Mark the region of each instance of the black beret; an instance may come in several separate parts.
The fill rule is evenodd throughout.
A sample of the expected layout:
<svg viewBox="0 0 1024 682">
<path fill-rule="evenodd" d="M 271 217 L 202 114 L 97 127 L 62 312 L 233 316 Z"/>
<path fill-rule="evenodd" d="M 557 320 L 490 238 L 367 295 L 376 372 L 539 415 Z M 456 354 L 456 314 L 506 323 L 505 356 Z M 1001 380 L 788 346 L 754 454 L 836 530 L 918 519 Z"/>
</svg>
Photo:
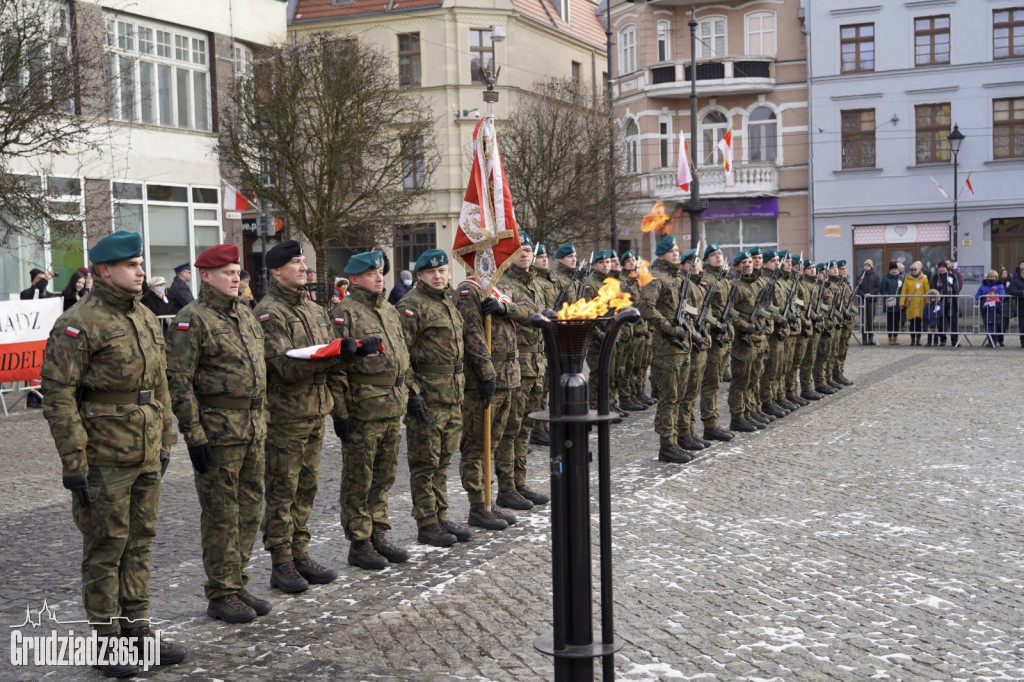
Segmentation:
<svg viewBox="0 0 1024 682">
<path fill-rule="evenodd" d="M 287 240 L 272 247 L 266 255 L 265 260 L 267 268 L 276 268 L 281 267 L 289 262 L 294 258 L 303 255 L 303 251 L 300 243 L 295 240 Z"/>
</svg>

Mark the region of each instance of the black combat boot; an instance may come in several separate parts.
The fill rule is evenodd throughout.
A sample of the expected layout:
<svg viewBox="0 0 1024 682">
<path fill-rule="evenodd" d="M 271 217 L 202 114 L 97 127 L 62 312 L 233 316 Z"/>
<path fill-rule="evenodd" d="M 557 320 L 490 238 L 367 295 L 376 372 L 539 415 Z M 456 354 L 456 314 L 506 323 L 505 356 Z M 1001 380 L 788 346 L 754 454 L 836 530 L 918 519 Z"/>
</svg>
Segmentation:
<svg viewBox="0 0 1024 682">
<path fill-rule="evenodd" d="M 376 531 L 371 534 L 371 542 L 375 550 L 390 563 L 402 563 L 408 560 L 410 555 L 406 550 L 393 545 L 387 539 L 383 531 Z"/>
<path fill-rule="evenodd" d="M 472 538 L 473 534 L 469 528 L 445 519 L 440 521 L 439 522 L 440 526 L 449 533 L 455 536 L 458 542 L 467 542 Z"/>
<path fill-rule="evenodd" d="M 275 587 L 283 592 L 290 593 L 295 593 L 307 590 L 309 586 L 308 582 L 296 569 L 293 561 L 289 561 L 282 563 L 273 565 L 270 581 L 271 587 Z"/>
<path fill-rule="evenodd" d="M 119 678 L 131 677 L 137 675 L 138 669 L 136 666 L 128 664 L 113 663 L 111 664 L 95 665 L 94 667 L 100 670 L 106 677 Z M 107 635 L 97 635 L 99 641 L 105 640 L 116 640 L 120 635 L 118 634 L 111 634 Z M 108 656 L 111 650 L 111 646 L 107 646 Z M 104 645 L 98 644 L 99 648 Z"/>
<path fill-rule="evenodd" d="M 801 405 L 789 398 L 781 398 L 777 404 L 784 408 L 788 410 L 792 413 L 799 409 Z"/>
<path fill-rule="evenodd" d="M 514 488 L 509 490 L 499 492 L 495 502 L 500 506 L 512 509 L 525 511 L 534 508 L 534 503 L 524 497 Z"/>
<path fill-rule="evenodd" d="M 455 544 L 458 541 L 455 535 L 449 533 L 442 528 L 440 524 L 436 522 L 418 529 L 417 538 L 417 543 L 440 547 L 448 547 Z"/>
<path fill-rule="evenodd" d="M 748 433 L 756 432 L 758 429 L 754 424 L 741 417 L 740 418 L 732 420 L 728 430 L 737 432 Z"/>
<path fill-rule="evenodd" d="M 521 496 L 531 502 L 536 506 L 545 504 L 550 501 L 550 496 L 534 491 L 527 486 L 523 485 L 524 486 L 517 486 L 516 489 Z"/>
<path fill-rule="evenodd" d="M 658 460 L 663 462 L 684 464 L 692 460 L 692 456 L 687 453 L 676 445 L 661 445 L 659 451 Z"/>
<path fill-rule="evenodd" d="M 761 412 L 767 415 L 772 416 L 778 419 L 784 418 L 787 413 L 780 409 L 774 404 L 765 404 L 761 406 Z"/>
<path fill-rule="evenodd" d="M 485 510 L 485 505 L 482 503 L 471 503 L 468 521 L 469 525 L 491 530 L 502 530 L 507 528 L 508 524 L 505 520 L 499 517 L 492 511 Z"/>
<path fill-rule="evenodd" d="M 243 588 L 237 595 L 239 600 L 254 610 L 257 616 L 265 615 L 271 611 L 271 602 L 257 597 L 245 588 Z"/>
<path fill-rule="evenodd" d="M 802 391 L 801 396 L 804 399 L 808 401 L 817 401 L 822 399 L 823 395 L 814 390 L 810 389 L 806 389 Z"/>
<path fill-rule="evenodd" d="M 757 416 L 757 413 L 753 413 L 747 415 L 744 419 L 758 430 L 762 430 L 766 429 L 769 423 L 767 420 L 763 421 Z"/>
<path fill-rule="evenodd" d="M 648 409 L 648 404 L 637 402 L 631 398 L 624 401 L 620 401 L 620 407 L 627 411 L 643 411 Z"/>
<path fill-rule="evenodd" d="M 703 439 L 708 440 L 716 440 L 726 442 L 733 438 L 733 434 L 726 430 L 722 429 L 717 426 L 705 426 L 703 434 Z"/>
<path fill-rule="evenodd" d="M 698 440 L 691 434 L 686 434 L 679 438 L 678 442 L 678 446 L 684 450 L 694 452 L 703 450 L 705 447 L 702 442 Z"/>
<path fill-rule="evenodd" d="M 492 512 L 496 517 L 505 521 L 508 526 L 514 525 L 518 519 L 514 514 L 503 510 L 495 506 L 492 506 Z"/>
<path fill-rule="evenodd" d="M 258 615 L 255 609 L 244 603 L 235 593 L 222 597 L 209 600 L 207 615 L 213 618 L 222 620 L 229 623 L 237 624 L 249 622 L 255 619 Z"/>
<path fill-rule="evenodd" d="M 841 383 L 847 386 L 850 386 L 854 384 L 854 382 L 842 374 L 836 379 Z"/>
<path fill-rule="evenodd" d="M 159 643 L 160 666 L 180 663 L 186 656 L 186 651 L 184 647 L 167 641 L 161 637 Z M 121 637 L 127 639 L 134 639 L 137 651 L 142 652 L 146 650 L 143 638 L 156 639 L 156 634 L 146 625 L 146 627 L 122 628 Z"/>
<path fill-rule="evenodd" d="M 823 384 L 815 387 L 815 391 L 820 394 L 825 395 L 831 395 L 837 393 L 837 390 L 826 384 Z"/>
<path fill-rule="evenodd" d="M 635 397 L 635 401 L 645 403 L 649 406 L 653 406 L 658 401 L 653 397 L 642 393 Z M 1021 346 L 1024 347 L 1024 344 Z"/>
<path fill-rule="evenodd" d="M 753 416 L 759 421 L 767 425 L 777 420 L 777 417 L 771 414 L 768 414 L 760 410 L 753 412 Z"/>
<path fill-rule="evenodd" d="M 809 405 L 810 401 L 807 400 L 798 394 L 792 395 L 787 397 L 788 401 L 801 407 Z"/>
<path fill-rule="evenodd" d="M 337 577 L 337 572 L 331 569 L 324 567 L 309 557 L 295 557 L 293 562 L 295 567 L 299 574 L 311 584 L 326 584 L 334 581 Z"/>
<path fill-rule="evenodd" d="M 353 565 L 368 570 L 381 570 L 388 566 L 388 560 L 379 554 L 369 539 L 364 540 L 353 541 L 350 545 L 347 561 L 349 565 Z"/>
<path fill-rule="evenodd" d="M 530 434 L 529 443 L 532 444 L 542 446 L 550 446 L 550 437 L 548 431 L 536 430 L 536 429 Z"/>
<path fill-rule="evenodd" d="M 833 378 L 826 383 L 837 391 L 842 390 L 846 386 L 840 382 L 837 378 Z"/>
</svg>

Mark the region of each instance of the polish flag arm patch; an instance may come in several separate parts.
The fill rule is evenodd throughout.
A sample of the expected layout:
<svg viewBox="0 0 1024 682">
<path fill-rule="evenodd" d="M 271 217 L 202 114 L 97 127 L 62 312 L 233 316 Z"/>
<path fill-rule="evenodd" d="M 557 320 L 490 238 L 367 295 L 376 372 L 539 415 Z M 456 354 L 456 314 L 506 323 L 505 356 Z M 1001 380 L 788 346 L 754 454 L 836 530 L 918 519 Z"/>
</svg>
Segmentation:
<svg viewBox="0 0 1024 682">
<path fill-rule="evenodd" d="M 190 328 L 190 321 L 179 321 L 176 326 L 177 330 L 182 331 L 188 331 Z"/>
<path fill-rule="evenodd" d="M 414 317 L 415 313 L 411 310 L 406 308 L 403 312 L 404 315 L 408 317 Z"/>
<path fill-rule="evenodd" d="M 64 333 L 74 338 L 77 338 L 81 332 L 79 329 L 69 325 L 64 331 Z"/>
<path fill-rule="evenodd" d="M 332 322 L 336 325 L 342 325 L 345 323 L 345 319 L 342 317 L 335 317 Z"/>
<path fill-rule="evenodd" d="M 270 318 L 270 314 L 268 313 L 264 313 L 259 316 L 259 321 L 262 325 L 262 323 L 266 323 Z"/>
</svg>

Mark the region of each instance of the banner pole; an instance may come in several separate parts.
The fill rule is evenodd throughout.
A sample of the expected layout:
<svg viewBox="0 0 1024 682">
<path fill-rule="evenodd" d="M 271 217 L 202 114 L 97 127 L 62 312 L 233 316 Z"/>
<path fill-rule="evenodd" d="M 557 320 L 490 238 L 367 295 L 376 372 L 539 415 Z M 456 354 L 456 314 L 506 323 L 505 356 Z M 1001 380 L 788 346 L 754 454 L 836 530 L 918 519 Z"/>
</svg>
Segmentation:
<svg viewBox="0 0 1024 682">
<path fill-rule="evenodd" d="M 484 455 L 483 459 L 484 475 L 484 497 L 485 511 L 491 511 L 492 497 L 492 474 L 491 437 L 491 400 L 486 398 L 484 407 L 483 422 L 483 447 Z M 492 338 L 491 315 L 485 315 L 484 320 L 484 326 L 488 355 L 492 349 Z"/>
</svg>

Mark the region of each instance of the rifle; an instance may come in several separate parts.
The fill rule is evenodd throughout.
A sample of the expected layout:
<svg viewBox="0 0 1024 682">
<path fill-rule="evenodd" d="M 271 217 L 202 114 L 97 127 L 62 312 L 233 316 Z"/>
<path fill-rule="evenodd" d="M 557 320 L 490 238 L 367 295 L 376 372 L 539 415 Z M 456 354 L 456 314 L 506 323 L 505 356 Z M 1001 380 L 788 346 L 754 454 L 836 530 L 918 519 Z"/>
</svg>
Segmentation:
<svg viewBox="0 0 1024 682">
<path fill-rule="evenodd" d="M 687 301 L 689 291 L 691 283 L 689 272 L 684 269 L 680 266 L 682 277 L 682 281 L 678 292 L 679 300 L 674 319 L 675 326 L 685 328 L 699 343 L 701 336 L 699 331 L 695 330 L 687 317 L 688 311 L 698 312 L 692 306 L 688 306 Z M 670 342 L 677 347 L 685 349 L 683 341 L 677 337 L 673 337 Z"/>
<path fill-rule="evenodd" d="M 834 295 L 832 304 L 828 318 L 830 325 L 829 329 L 836 327 L 837 323 L 835 315 L 838 308 L 838 304 L 842 297 L 843 291 L 842 285 L 839 285 L 839 290 Z"/>
<path fill-rule="evenodd" d="M 770 282 L 764 286 L 759 294 L 748 320 L 749 323 L 755 325 L 759 332 L 763 327 L 759 319 L 771 319 L 772 313 L 769 311 L 772 293 L 776 282 L 781 272 L 781 266 L 774 271 Z M 774 312 L 778 312 L 777 308 Z"/>
<path fill-rule="evenodd" d="M 555 310 L 563 303 L 567 303 L 566 297 L 570 288 L 579 281 L 584 270 L 582 263 L 578 261 L 576 267 L 572 276 L 559 295 L 559 296 L 555 303 Z M 593 250 L 587 262 L 592 261 L 593 255 Z M 588 272 L 590 267 L 588 264 L 587 270 Z"/>
<path fill-rule="evenodd" d="M 800 275 L 794 271 L 794 276 L 791 290 L 788 295 L 785 307 L 783 311 L 783 317 L 789 322 L 794 321 L 795 317 L 793 308 L 795 301 L 800 279 Z"/>
<path fill-rule="evenodd" d="M 723 267 L 716 276 L 714 282 L 712 282 L 704 298 L 696 323 L 696 328 L 703 333 L 706 322 L 710 319 L 712 325 L 719 329 L 722 323 L 710 315 L 710 307 L 717 285 L 725 274 L 725 268 Z"/>
<path fill-rule="evenodd" d="M 731 280 L 731 290 L 724 309 L 723 309 L 720 327 L 718 332 L 713 339 L 720 347 L 724 347 L 723 337 L 727 334 L 728 326 L 733 318 L 739 317 L 739 313 L 734 308 L 734 304 L 738 289 L 738 282 Z"/>
<path fill-rule="evenodd" d="M 827 280 L 827 275 L 815 284 L 816 302 L 814 314 L 812 318 L 814 322 L 818 322 L 822 320 L 822 307 L 824 287 Z"/>
</svg>

